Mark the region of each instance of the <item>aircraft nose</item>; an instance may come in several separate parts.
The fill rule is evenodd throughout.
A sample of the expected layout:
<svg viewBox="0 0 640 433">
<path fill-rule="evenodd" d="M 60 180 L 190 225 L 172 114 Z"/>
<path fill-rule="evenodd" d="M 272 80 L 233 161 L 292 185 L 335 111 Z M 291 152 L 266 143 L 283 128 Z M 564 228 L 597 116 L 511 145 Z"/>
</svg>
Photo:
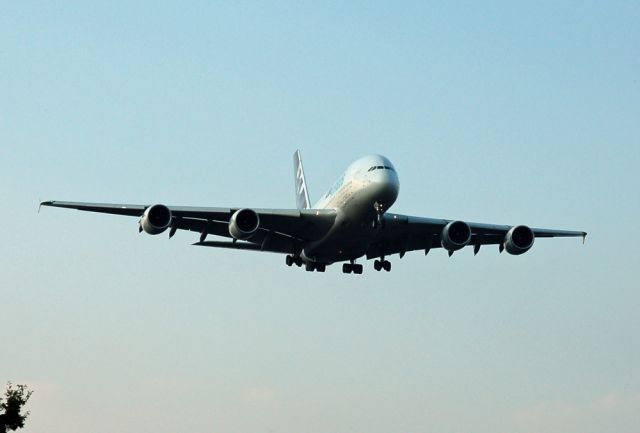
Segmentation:
<svg viewBox="0 0 640 433">
<path fill-rule="evenodd" d="M 386 203 L 389 207 L 396 199 L 399 192 L 399 181 L 396 173 L 391 170 L 379 170 L 372 179 L 376 189 L 377 201 L 381 203 Z"/>
</svg>

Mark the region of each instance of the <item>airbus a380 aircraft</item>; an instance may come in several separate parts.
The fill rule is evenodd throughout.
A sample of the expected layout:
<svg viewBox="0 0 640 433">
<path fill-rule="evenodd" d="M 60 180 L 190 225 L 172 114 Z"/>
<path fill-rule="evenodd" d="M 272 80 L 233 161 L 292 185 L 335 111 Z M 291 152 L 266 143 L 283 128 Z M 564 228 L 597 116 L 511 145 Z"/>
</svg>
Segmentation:
<svg viewBox="0 0 640 433">
<path fill-rule="evenodd" d="M 493 244 L 513 255 L 523 254 L 529 250 L 537 237 L 586 237 L 586 232 L 530 228 L 523 225 L 514 226 L 471 223 L 455 220 L 424 218 L 386 212 L 398 197 L 399 182 L 397 173 L 392 163 L 385 157 L 378 155 L 365 156 L 352 163 L 344 173 L 313 207 L 311 207 L 300 152 L 294 153 L 294 167 L 297 209 L 269 209 L 166 206 L 162 204 L 146 205 L 111 204 L 53 201 L 45 201 L 40 205 L 139 217 L 139 232 L 156 235 L 168 230 L 171 238 L 179 228 L 200 233 L 200 240 L 193 245 L 285 253 L 287 266 L 304 264 L 307 271 L 324 272 L 327 265 L 343 261 L 343 273 L 362 274 L 362 264 L 355 264 L 358 258 L 374 259 L 374 270 L 390 271 L 391 263 L 385 258 L 398 253 L 401 259 L 407 251 L 421 250 L 426 254 L 432 249 L 443 247 L 450 255 L 468 245 L 473 246 L 476 255 L 481 246 Z M 208 234 L 229 238 L 231 241 L 206 241 Z"/>
</svg>

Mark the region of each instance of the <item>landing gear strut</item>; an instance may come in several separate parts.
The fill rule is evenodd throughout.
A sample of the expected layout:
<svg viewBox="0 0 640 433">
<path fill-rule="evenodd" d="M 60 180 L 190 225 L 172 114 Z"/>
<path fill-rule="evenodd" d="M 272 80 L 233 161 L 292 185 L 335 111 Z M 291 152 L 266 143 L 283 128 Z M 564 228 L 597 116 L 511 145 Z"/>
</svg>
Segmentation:
<svg viewBox="0 0 640 433">
<path fill-rule="evenodd" d="M 363 266 L 361 264 L 357 264 L 352 260 L 351 259 L 350 263 L 344 263 L 342 268 L 343 272 L 343 273 L 347 273 L 362 274 L 363 270 Z"/>
<path fill-rule="evenodd" d="M 390 272 L 391 268 L 391 263 L 383 258 L 379 260 L 375 259 L 374 264 L 374 270 L 379 271 L 383 269 L 387 272 Z"/>
<path fill-rule="evenodd" d="M 375 204 L 374 202 L 374 208 L 376 213 L 376 217 L 373 222 L 373 228 L 375 229 L 384 227 L 384 222 L 383 218 L 384 210 L 384 204 L 376 202 Z"/>
</svg>

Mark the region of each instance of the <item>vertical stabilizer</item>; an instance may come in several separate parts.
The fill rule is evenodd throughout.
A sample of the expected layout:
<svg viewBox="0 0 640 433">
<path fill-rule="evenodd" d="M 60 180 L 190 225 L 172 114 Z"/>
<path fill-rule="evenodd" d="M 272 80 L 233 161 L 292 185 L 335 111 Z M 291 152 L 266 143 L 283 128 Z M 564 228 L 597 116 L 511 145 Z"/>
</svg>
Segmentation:
<svg viewBox="0 0 640 433">
<path fill-rule="evenodd" d="M 310 209 L 310 203 L 304 171 L 300 153 L 297 149 L 294 155 L 294 170 L 295 182 L 296 200 L 296 204 L 298 209 Z"/>
</svg>

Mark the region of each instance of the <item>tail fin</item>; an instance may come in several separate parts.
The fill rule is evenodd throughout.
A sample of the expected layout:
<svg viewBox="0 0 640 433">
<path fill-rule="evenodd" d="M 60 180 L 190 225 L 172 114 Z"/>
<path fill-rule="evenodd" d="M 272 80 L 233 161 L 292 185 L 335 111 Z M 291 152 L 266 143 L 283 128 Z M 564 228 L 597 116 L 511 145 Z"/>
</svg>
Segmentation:
<svg viewBox="0 0 640 433">
<path fill-rule="evenodd" d="M 294 170 L 295 182 L 296 200 L 296 204 L 298 209 L 310 209 L 310 202 L 301 157 L 300 152 L 298 149 L 294 154 Z"/>
</svg>

